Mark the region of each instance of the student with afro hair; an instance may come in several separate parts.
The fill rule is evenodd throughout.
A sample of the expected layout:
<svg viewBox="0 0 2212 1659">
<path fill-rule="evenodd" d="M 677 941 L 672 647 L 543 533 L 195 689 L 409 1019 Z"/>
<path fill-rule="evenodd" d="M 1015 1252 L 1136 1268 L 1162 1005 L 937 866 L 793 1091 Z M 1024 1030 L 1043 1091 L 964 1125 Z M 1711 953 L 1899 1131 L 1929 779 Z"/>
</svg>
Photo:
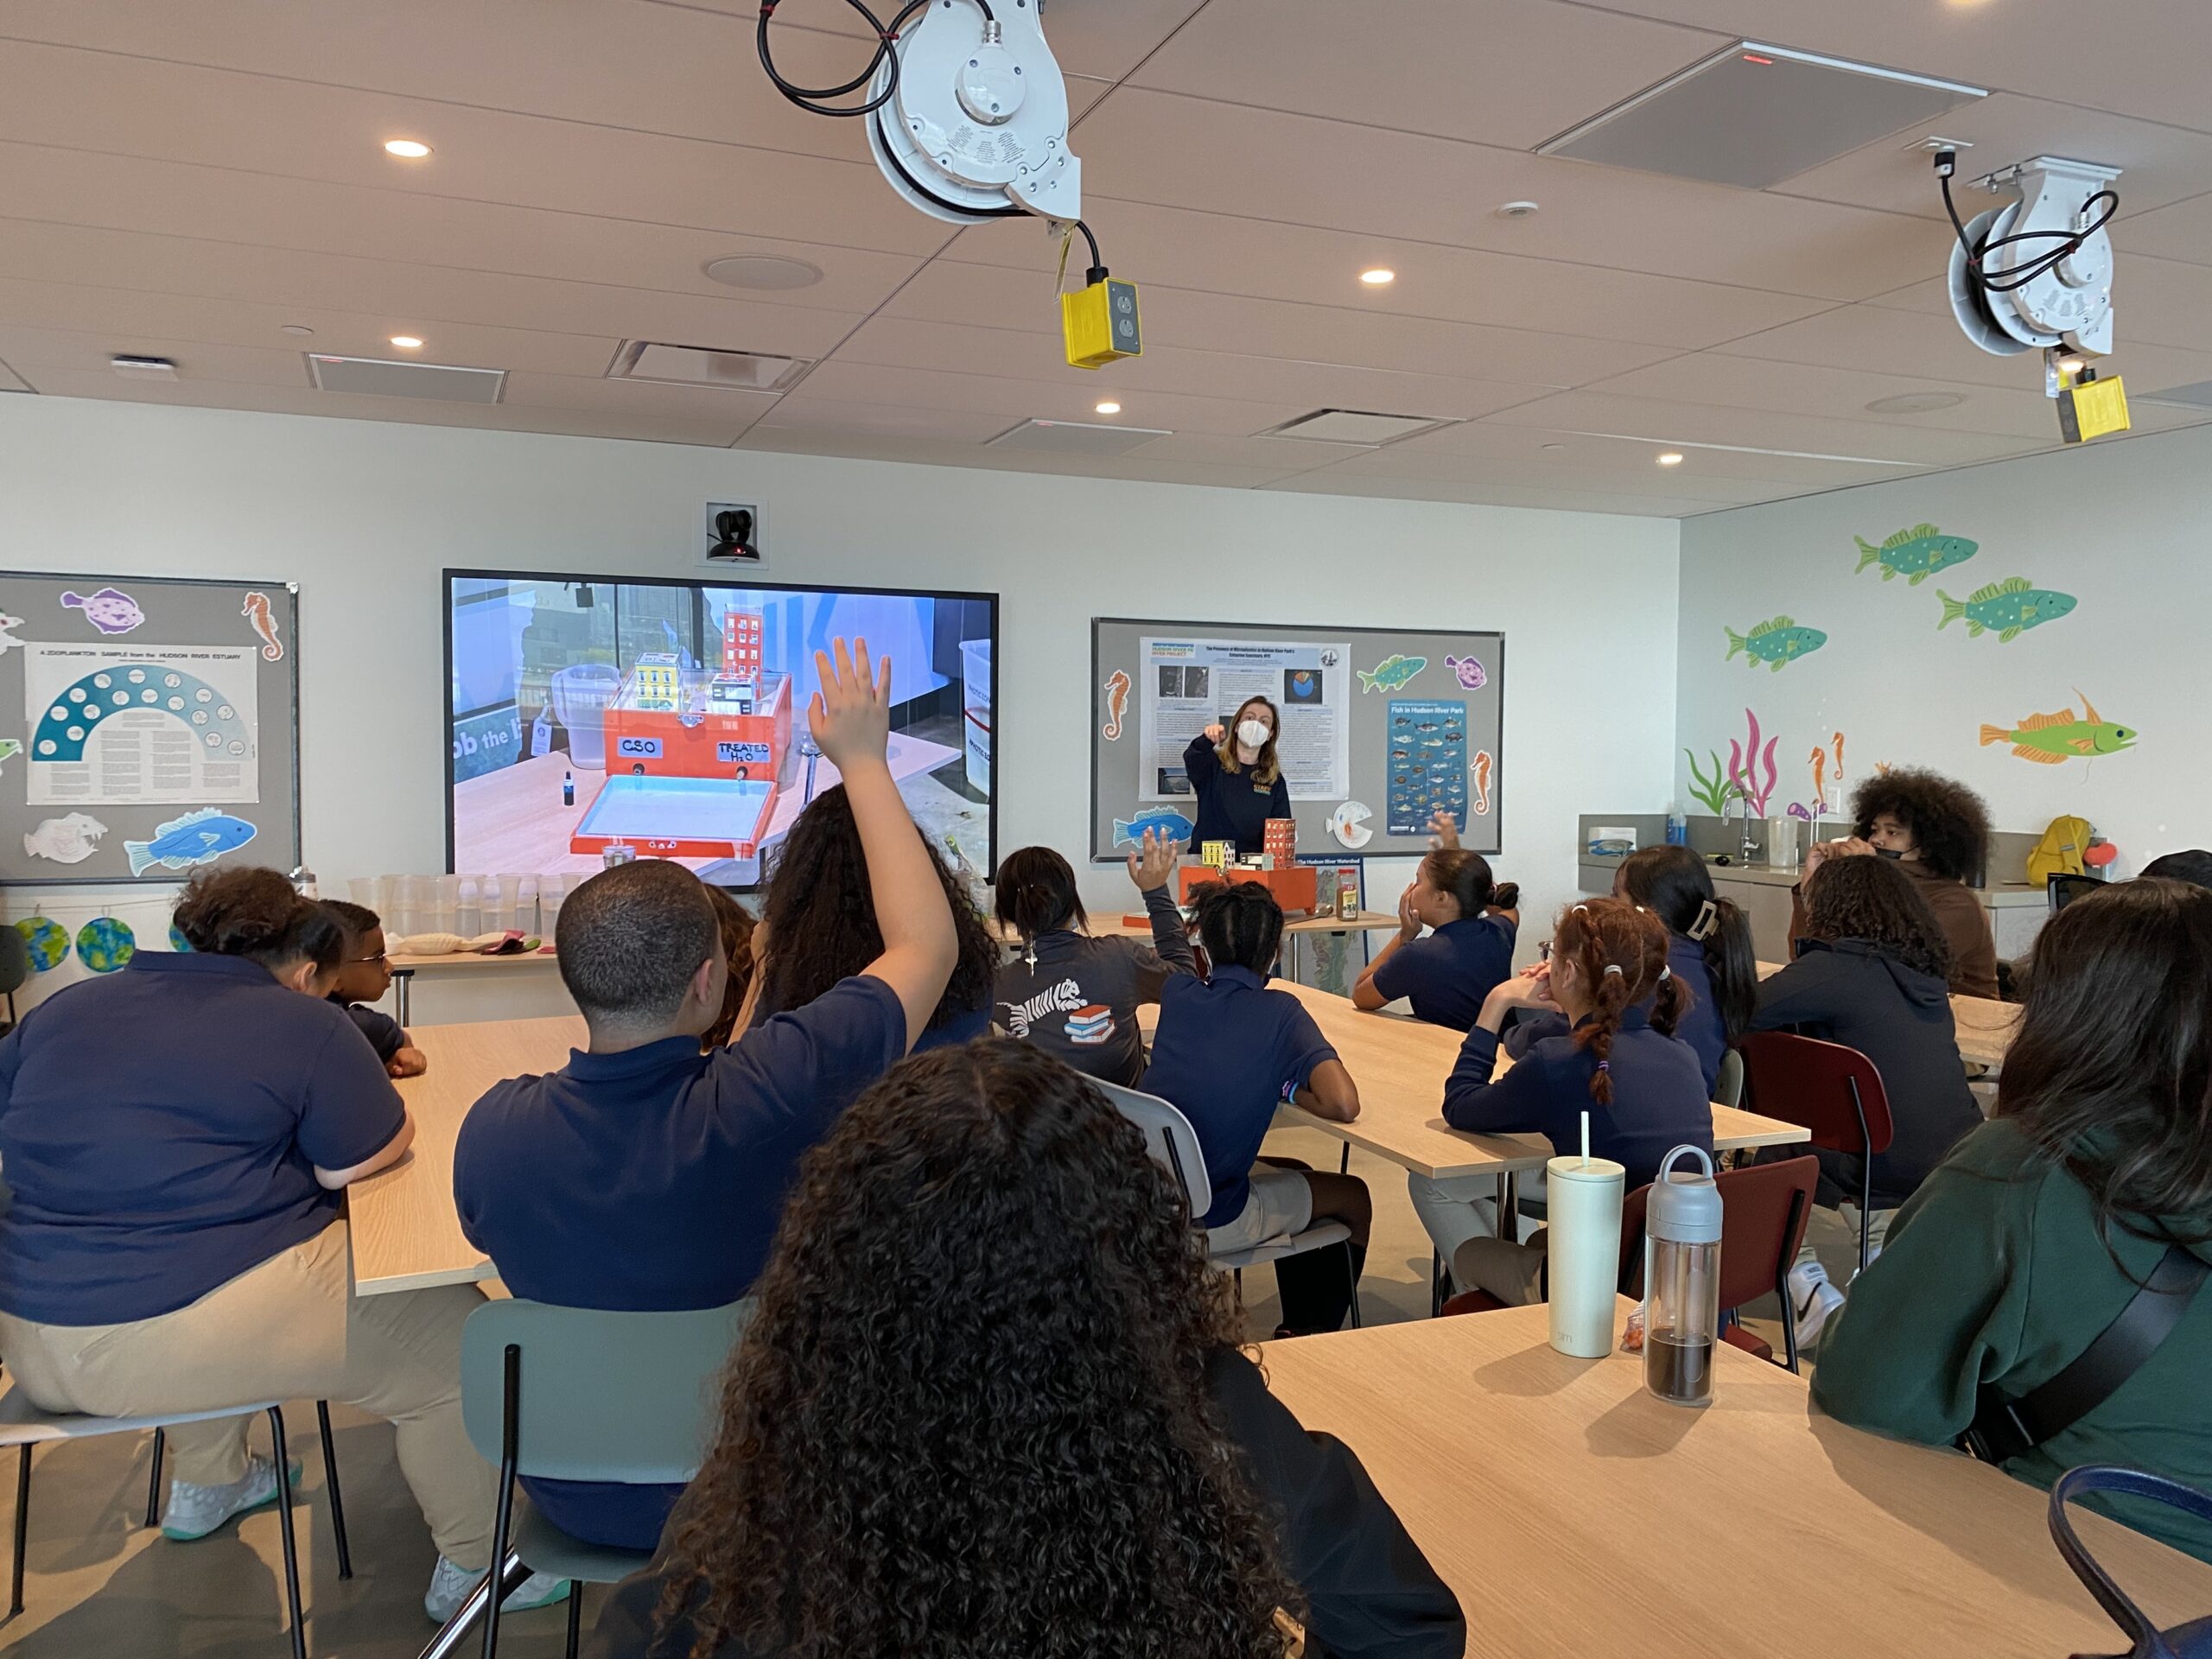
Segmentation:
<svg viewBox="0 0 2212 1659">
<path fill-rule="evenodd" d="M 1986 864 L 1991 832 L 1986 806 L 1978 795 L 1957 782 L 1926 769 L 1899 767 L 1870 777 L 1853 795 L 1853 836 L 1814 846 L 1807 857 L 1807 879 L 1827 859 L 1846 855 L 1877 855 L 1897 861 L 1941 925 L 1949 952 L 1948 987 L 1955 994 L 1994 999 L 1998 996 L 1997 956 L 1987 913 L 1970 883 L 1979 878 Z M 1793 893 L 1792 941 L 1803 936 L 1805 919 L 1801 884 Z"/>
</svg>

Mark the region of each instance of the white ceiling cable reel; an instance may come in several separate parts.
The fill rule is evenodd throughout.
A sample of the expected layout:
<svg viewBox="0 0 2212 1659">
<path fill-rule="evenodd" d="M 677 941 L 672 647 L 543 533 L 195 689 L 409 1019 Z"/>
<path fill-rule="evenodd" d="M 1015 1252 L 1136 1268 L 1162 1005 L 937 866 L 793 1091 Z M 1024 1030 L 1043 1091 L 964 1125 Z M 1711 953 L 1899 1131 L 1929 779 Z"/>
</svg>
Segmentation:
<svg viewBox="0 0 2212 1659">
<path fill-rule="evenodd" d="M 793 103 L 815 113 L 864 118 L 872 154 L 889 182 L 910 204 L 932 217 L 961 226 L 1028 214 L 1071 224 L 1081 218 L 1080 163 L 1068 148 L 1069 108 L 1064 79 L 1042 32 L 1040 0 L 910 0 L 886 26 L 859 0 L 846 0 L 877 35 L 876 49 L 861 73 L 838 87 L 798 87 L 779 75 L 771 57 L 767 27 L 780 0 L 763 0 L 757 34 L 761 64 L 781 92 Z M 823 100 L 847 96 L 866 86 L 868 97 L 858 105 L 830 107 Z"/>
<path fill-rule="evenodd" d="M 2050 366 L 2054 396 L 2061 358 L 2104 357 L 2112 350 L 2113 252 L 2106 227 L 2119 208 L 2119 197 L 2109 187 L 2120 174 L 2115 167 L 2040 156 L 1974 181 L 1993 193 L 2009 192 L 2012 197 L 1962 224 L 1950 197 L 1955 152 L 1937 151 L 1936 163 L 1946 207 L 1958 235 L 1949 259 L 1948 286 L 1954 314 L 1969 339 L 1986 353 L 2008 356 L 2042 348 Z"/>
</svg>

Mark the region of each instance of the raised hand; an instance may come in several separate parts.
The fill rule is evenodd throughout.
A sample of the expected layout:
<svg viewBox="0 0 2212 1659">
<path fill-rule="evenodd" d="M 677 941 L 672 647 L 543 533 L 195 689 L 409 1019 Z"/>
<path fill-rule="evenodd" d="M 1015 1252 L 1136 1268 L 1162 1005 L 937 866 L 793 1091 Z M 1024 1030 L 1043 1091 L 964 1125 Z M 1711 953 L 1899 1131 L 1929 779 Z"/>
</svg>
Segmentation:
<svg viewBox="0 0 2212 1659">
<path fill-rule="evenodd" d="M 1430 846 L 1433 850 L 1459 849 L 1460 843 L 1458 825 L 1452 815 L 1440 809 L 1433 814 L 1430 824 Z"/>
<path fill-rule="evenodd" d="M 1215 721 L 1207 725 L 1204 729 L 1204 734 L 1210 742 L 1218 747 L 1224 741 L 1226 734 L 1226 728 L 1222 722 Z"/>
<path fill-rule="evenodd" d="M 892 663 L 887 656 L 874 673 L 864 638 L 849 643 L 842 637 L 834 640 L 835 662 L 823 652 L 814 653 L 819 685 L 808 710 L 809 729 L 816 743 L 842 773 L 855 764 L 887 759 Z"/>
<path fill-rule="evenodd" d="M 1141 892 L 1149 892 L 1166 886 L 1176 867 L 1176 861 L 1182 850 L 1181 844 L 1168 836 L 1157 836 L 1149 829 L 1143 835 L 1141 849 L 1134 850 L 1127 856 L 1130 877 Z"/>
</svg>

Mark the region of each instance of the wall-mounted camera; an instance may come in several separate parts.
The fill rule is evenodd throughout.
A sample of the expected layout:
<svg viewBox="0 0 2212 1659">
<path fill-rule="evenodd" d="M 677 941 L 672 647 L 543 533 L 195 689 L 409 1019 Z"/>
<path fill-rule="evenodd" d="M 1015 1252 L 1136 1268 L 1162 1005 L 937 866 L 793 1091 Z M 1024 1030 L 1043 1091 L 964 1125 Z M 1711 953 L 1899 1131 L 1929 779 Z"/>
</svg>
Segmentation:
<svg viewBox="0 0 2212 1659">
<path fill-rule="evenodd" d="M 710 502 L 705 507 L 705 541 L 699 556 L 701 564 L 710 569 L 757 570 L 765 567 L 759 507 L 752 504 Z"/>
</svg>

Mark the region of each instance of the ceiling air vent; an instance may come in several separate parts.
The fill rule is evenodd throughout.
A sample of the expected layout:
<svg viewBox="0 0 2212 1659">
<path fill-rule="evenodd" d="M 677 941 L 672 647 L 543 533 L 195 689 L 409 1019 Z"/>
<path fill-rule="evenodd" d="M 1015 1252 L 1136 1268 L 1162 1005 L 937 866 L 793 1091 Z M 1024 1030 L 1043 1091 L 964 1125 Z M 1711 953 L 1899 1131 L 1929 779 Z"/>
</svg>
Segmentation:
<svg viewBox="0 0 2212 1659">
<path fill-rule="evenodd" d="M 1170 430 L 1093 423 L 1054 421 L 1031 418 L 987 441 L 984 447 L 1066 456 L 1117 456 L 1128 454 L 1154 440 L 1173 435 Z"/>
<path fill-rule="evenodd" d="M 506 371 L 309 353 L 306 359 L 315 386 L 326 391 L 390 397 L 414 397 L 453 403 L 494 404 L 501 401 Z"/>
<path fill-rule="evenodd" d="M 779 355 L 643 341 L 626 341 L 621 346 L 607 373 L 611 378 L 754 391 L 780 391 L 796 382 L 812 365 L 810 360 Z"/>
<path fill-rule="evenodd" d="M 1375 448 L 1455 423 L 1448 418 L 1412 416 L 1325 408 L 1254 435 L 1322 442 Z"/>
<path fill-rule="evenodd" d="M 1719 52 L 1539 146 L 1538 153 L 1733 186 L 1762 188 L 1986 94 L 1986 89 L 1746 41 Z"/>
</svg>

